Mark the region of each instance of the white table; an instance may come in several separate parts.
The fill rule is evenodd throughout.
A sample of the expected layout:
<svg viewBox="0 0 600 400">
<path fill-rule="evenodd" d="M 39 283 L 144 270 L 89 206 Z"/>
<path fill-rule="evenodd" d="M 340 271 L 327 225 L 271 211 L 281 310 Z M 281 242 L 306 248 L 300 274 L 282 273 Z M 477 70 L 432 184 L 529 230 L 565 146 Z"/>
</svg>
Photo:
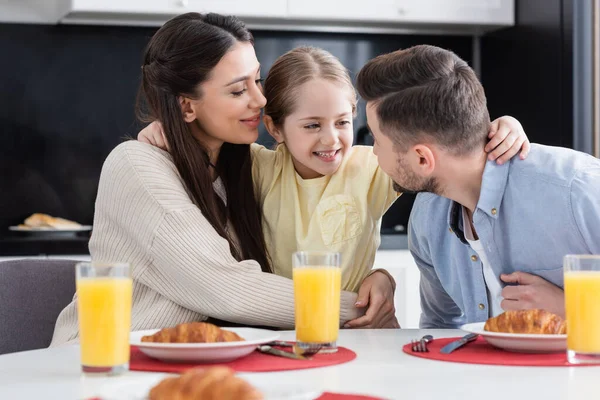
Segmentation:
<svg viewBox="0 0 600 400">
<path fill-rule="evenodd" d="M 369 394 L 391 399 L 417 399 L 421 400 L 468 399 L 503 400 L 514 399 L 540 400 L 569 399 L 600 399 L 600 367 L 503 367 L 453 363 L 421 359 L 402 353 L 402 345 L 427 333 L 437 338 L 462 335 L 461 331 L 443 330 L 341 330 L 339 344 L 354 350 L 358 356 L 355 361 L 337 366 L 295 371 L 239 374 L 268 394 L 269 399 L 291 399 L 292 393 L 327 390 L 338 392 Z M 63 400 L 102 396 L 107 399 L 141 400 L 150 388 L 167 374 L 130 372 L 118 377 L 98 378 L 81 377 L 79 367 L 79 346 L 64 346 L 57 348 L 38 350 L 0 356 L 0 399 L 59 399 Z M 294 339 L 294 332 L 282 332 L 282 340 Z"/>
</svg>

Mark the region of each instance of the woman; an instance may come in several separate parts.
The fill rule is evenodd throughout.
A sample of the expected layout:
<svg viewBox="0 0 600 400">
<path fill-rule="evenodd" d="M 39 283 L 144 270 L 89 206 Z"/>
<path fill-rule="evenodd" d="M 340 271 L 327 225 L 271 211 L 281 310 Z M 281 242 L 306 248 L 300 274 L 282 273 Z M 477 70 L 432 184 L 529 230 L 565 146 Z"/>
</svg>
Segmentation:
<svg viewBox="0 0 600 400">
<path fill-rule="evenodd" d="M 123 143 L 113 150 L 106 160 L 101 173 L 90 250 L 94 261 L 126 261 L 131 263 L 134 282 L 132 317 L 132 330 L 160 328 L 211 317 L 236 323 L 290 328 L 294 326 L 293 280 L 272 274 L 262 232 L 260 208 L 256 201 L 251 176 L 250 144 L 257 140 L 261 109 L 266 103 L 260 87 L 260 66 L 255 55 L 252 36 L 241 21 L 231 16 L 189 13 L 173 18 L 154 35 L 145 52 L 142 74 L 141 92 L 149 108 L 148 120 L 161 120 L 170 148 L 170 154 L 150 145 L 134 141 Z M 363 324 L 369 327 L 397 326 L 393 313 L 393 283 L 385 273 L 375 272 L 364 280 L 362 284 L 376 300 L 377 312 Z M 52 345 L 74 340 L 78 334 L 76 298 L 58 317 Z M 340 323 L 357 318 L 365 311 L 355 305 L 356 293 L 342 292 Z"/>
</svg>

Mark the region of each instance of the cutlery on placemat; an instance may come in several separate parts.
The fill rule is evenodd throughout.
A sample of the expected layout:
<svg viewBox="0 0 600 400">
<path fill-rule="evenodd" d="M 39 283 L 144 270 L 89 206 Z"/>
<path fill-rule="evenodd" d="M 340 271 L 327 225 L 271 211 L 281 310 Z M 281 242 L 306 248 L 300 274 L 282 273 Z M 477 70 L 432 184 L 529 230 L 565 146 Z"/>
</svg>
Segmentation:
<svg viewBox="0 0 600 400">
<path fill-rule="evenodd" d="M 260 352 L 267 354 L 300 360 L 309 360 L 310 358 L 290 352 L 277 349 L 274 348 L 268 345 L 262 345 L 257 348 Z"/>
<path fill-rule="evenodd" d="M 301 348 L 298 346 L 296 346 L 296 342 L 290 341 L 273 341 L 266 344 L 275 347 L 288 347 L 292 348 L 294 354 L 295 354 L 307 357 L 316 354 L 321 350 L 321 346 L 314 346 L 309 349 Z"/>
<path fill-rule="evenodd" d="M 296 343 L 292 341 L 272 341 L 266 344 L 275 347 L 294 347 L 292 346 Z"/>
<path fill-rule="evenodd" d="M 414 352 L 428 352 L 429 350 L 427 346 L 429 343 L 433 341 L 433 336 L 431 335 L 426 335 L 421 338 L 422 339 L 416 340 L 412 340 L 411 343 L 411 350 Z"/>
<path fill-rule="evenodd" d="M 443 347 L 440 351 L 441 353 L 448 354 L 470 342 L 474 341 L 479 335 L 477 334 L 472 333 L 466 335 L 461 338 L 450 343 Z"/>
</svg>

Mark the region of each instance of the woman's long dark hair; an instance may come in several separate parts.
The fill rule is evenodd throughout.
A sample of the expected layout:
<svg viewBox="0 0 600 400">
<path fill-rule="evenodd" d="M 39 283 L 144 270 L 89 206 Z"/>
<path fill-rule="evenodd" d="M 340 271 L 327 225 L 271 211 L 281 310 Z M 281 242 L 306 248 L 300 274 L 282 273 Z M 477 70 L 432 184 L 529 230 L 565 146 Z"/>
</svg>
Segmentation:
<svg viewBox="0 0 600 400">
<path fill-rule="evenodd" d="M 149 43 L 144 54 L 142 70 L 142 81 L 139 92 L 137 108 L 140 119 L 146 122 L 158 119 L 162 124 L 176 168 L 181 176 L 192 199 L 220 236 L 228 240 L 231 251 L 237 260 L 250 259 L 257 260 L 264 272 L 272 272 L 262 230 L 262 213 L 254 192 L 251 171 L 250 145 L 224 143 L 220 151 L 216 169 L 224 184 L 228 201 L 226 206 L 214 191 L 211 176 L 209 155 L 206 148 L 193 136 L 183 116 L 178 97 L 198 98 L 198 86 L 207 79 L 211 71 L 236 42 L 253 43 L 253 37 L 242 22 L 235 17 L 216 14 L 187 13 L 171 19 L 158 30 Z M 239 246 L 235 245 L 226 228 L 228 218 L 232 223 L 238 238 Z"/>
</svg>

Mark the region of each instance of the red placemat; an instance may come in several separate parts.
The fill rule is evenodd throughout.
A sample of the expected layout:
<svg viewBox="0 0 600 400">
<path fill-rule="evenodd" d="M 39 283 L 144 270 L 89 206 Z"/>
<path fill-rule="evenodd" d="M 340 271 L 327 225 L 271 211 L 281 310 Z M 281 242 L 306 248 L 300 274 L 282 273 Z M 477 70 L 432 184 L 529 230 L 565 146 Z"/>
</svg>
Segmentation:
<svg viewBox="0 0 600 400">
<path fill-rule="evenodd" d="M 494 347 L 488 343 L 481 337 L 474 341 L 449 354 L 440 353 L 441 348 L 452 341 L 460 339 L 460 337 L 448 338 L 436 339 L 428 344 L 429 352 L 421 353 L 411 351 L 412 344 L 407 344 L 403 346 L 403 351 L 413 356 L 430 359 L 462 363 L 497 365 L 524 366 L 573 366 L 600 365 L 600 364 L 572 364 L 567 361 L 566 352 L 554 353 L 542 353 L 538 354 L 530 353 L 520 353 L 507 351 Z"/>
<path fill-rule="evenodd" d="M 314 400 L 384 400 L 384 399 L 376 397 L 362 395 L 348 394 L 328 392 L 324 392 L 317 398 Z M 85 399 L 88 400 L 103 400 L 102 398 L 96 397 Z"/>
<path fill-rule="evenodd" d="M 168 363 L 149 357 L 144 354 L 135 346 L 131 346 L 131 351 L 129 369 L 136 371 L 166 372 L 179 373 L 194 367 L 211 366 L 219 365 L 226 366 L 238 372 L 265 372 L 291 370 L 314 368 L 329 366 L 345 363 L 355 359 L 357 355 L 353 351 L 343 347 L 338 347 L 337 353 L 325 354 L 318 354 L 311 356 L 311 360 L 298 360 L 265 354 L 256 351 L 247 356 L 227 363 L 209 364 L 177 363 Z"/>
<path fill-rule="evenodd" d="M 328 392 L 324 392 L 321 396 L 314 400 L 384 400 L 381 398 L 375 397 L 362 395 L 348 394 L 336 393 Z"/>
</svg>

